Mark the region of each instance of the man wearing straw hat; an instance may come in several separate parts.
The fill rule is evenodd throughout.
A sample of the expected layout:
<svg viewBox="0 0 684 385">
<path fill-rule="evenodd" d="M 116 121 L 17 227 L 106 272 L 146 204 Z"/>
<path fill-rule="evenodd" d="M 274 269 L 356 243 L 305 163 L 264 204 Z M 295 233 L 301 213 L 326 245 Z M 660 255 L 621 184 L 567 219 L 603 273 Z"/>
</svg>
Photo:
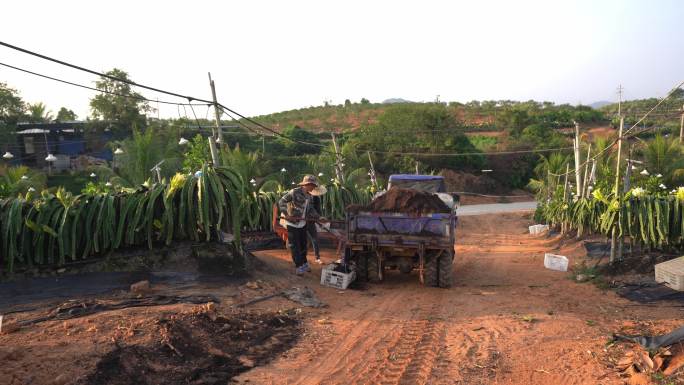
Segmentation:
<svg viewBox="0 0 684 385">
<path fill-rule="evenodd" d="M 320 214 L 317 210 L 312 202 L 314 195 L 322 195 L 324 188 L 320 186 L 315 176 L 311 175 L 305 175 L 303 179 L 296 188 L 289 191 L 279 200 L 278 204 L 281 215 L 281 225 L 287 228 L 288 234 L 288 245 L 296 269 L 295 274 L 300 275 L 312 271 L 307 260 L 307 222 L 314 222 L 322 220 Z"/>
</svg>

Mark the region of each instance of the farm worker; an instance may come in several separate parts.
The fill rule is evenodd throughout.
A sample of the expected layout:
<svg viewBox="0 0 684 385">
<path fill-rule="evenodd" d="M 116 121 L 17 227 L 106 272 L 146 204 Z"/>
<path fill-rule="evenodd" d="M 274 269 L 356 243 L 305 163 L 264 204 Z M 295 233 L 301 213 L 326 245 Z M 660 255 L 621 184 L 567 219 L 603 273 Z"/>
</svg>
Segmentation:
<svg viewBox="0 0 684 385">
<path fill-rule="evenodd" d="M 318 264 L 322 264 L 320 257 L 320 250 L 318 240 L 318 233 L 317 222 L 313 220 L 307 220 L 307 224 L 306 226 L 308 238 L 312 245 L 313 250 L 315 255 L 315 262 Z M 325 194 L 328 190 L 323 186 L 318 186 L 308 193 L 312 196 L 312 205 L 317 213 L 321 213 L 321 195 Z"/>
<path fill-rule="evenodd" d="M 287 229 L 288 233 L 288 244 L 295 267 L 295 273 L 300 276 L 311 270 L 307 260 L 307 220 L 315 221 L 320 219 L 320 215 L 312 203 L 313 196 L 311 192 L 318 188 L 319 184 L 315 176 L 311 175 L 305 175 L 297 187 L 289 191 L 279 200 L 278 205 L 281 215 L 281 225 Z"/>
</svg>

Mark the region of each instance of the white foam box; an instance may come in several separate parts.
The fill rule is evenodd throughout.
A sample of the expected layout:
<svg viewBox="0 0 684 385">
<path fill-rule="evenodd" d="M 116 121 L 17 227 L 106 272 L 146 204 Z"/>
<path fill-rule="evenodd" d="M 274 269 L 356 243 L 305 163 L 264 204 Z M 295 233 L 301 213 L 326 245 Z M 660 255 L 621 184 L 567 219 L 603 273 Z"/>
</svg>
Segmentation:
<svg viewBox="0 0 684 385">
<path fill-rule="evenodd" d="M 336 265 L 335 263 L 323 267 L 322 271 L 320 285 L 326 286 L 344 290 L 348 287 L 351 282 L 353 282 L 356 277 L 355 271 L 353 270 L 349 273 L 345 273 L 334 271 Z"/>
<path fill-rule="evenodd" d="M 655 265 L 655 280 L 659 283 L 664 283 L 671 288 L 678 291 L 684 291 L 684 257 L 680 257 L 664 262 Z"/>
<path fill-rule="evenodd" d="M 559 271 L 563 271 L 563 272 L 567 271 L 569 262 L 567 257 L 560 255 L 553 254 L 549 253 L 545 253 L 544 265 L 547 269 Z"/>
<path fill-rule="evenodd" d="M 549 226 L 547 225 L 539 224 L 537 225 L 529 226 L 529 233 L 532 235 L 538 235 L 548 231 L 549 230 Z"/>
</svg>

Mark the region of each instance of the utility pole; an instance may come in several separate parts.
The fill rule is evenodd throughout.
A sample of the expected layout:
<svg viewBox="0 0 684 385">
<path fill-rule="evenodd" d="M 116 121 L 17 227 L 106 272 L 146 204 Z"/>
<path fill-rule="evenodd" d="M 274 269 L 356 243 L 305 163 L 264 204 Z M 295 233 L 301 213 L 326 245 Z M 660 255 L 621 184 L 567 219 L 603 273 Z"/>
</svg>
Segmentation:
<svg viewBox="0 0 684 385">
<path fill-rule="evenodd" d="M 617 91 L 618 95 L 618 116 L 621 117 L 621 105 L 622 97 L 624 89 L 621 84 L 618 87 Z"/>
<path fill-rule="evenodd" d="M 619 203 L 620 192 L 619 188 L 620 172 L 621 150 L 622 146 L 623 138 L 624 117 L 620 117 L 620 123 L 618 139 L 618 150 L 616 162 L 616 175 L 614 191 L 615 196 Z M 613 228 L 611 240 L 610 263 L 613 264 L 617 260 L 622 260 L 621 248 L 618 244 L 618 238 L 617 231 L 618 224 L 616 224 Z M 618 206 L 618 222 L 620 221 L 620 209 Z"/>
<path fill-rule="evenodd" d="M 334 147 L 336 160 L 335 163 L 335 170 L 337 179 L 341 183 L 344 181 L 343 164 L 342 156 L 339 149 L 336 139 L 335 133 L 331 131 L 331 135 Z"/>
<path fill-rule="evenodd" d="M 218 106 L 216 94 L 215 89 L 215 85 L 210 73 L 208 73 L 211 91 L 212 91 L 213 103 L 215 111 L 215 126 L 212 130 L 212 135 L 209 139 L 209 145 L 212 158 L 212 162 L 215 167 L 220 166 L 220 159 L 218 155 L 218 151 L 216 147 L 216 140 L 218 139 L 223 143 L 222 135 L 222 131 L 220 121 L 221 114 Z"/>
<path fill-rule="evenodd" d="M 575 128 L 574 151 L 575 168 L 576 184 L 576 196 L 581 196 L 581 191 L 582 185 L 581 181 L 580 158 L 580 144 L 579 129 L 579 125 L 576 121 L 574 122 Z"/>
</svg>

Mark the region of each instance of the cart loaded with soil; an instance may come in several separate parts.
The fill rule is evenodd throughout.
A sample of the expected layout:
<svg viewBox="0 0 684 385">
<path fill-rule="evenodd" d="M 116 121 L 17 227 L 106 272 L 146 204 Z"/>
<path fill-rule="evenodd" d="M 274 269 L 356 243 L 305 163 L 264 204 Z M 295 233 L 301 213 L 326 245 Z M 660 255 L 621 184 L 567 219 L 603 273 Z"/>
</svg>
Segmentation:
<svg viewBox="0 0 684 385">
<path fill-rule="evenodd" d="M 408 274 L 416 269 L 420 280 L 424 285 L 438 287 L 451 287 L 452 281 L 456 217 L 459 196 L 445 192 L 443 177 L 431 175 L 392 175 L 389 180 L 389 190 L 379 194 L 366 206 L 350 205 L 347 209 L 346 221 L 345 260 L 355 266 L 357 279 L 373 282 L 383 281 L 388 270 L 396 270 Z"/>
</svg>

